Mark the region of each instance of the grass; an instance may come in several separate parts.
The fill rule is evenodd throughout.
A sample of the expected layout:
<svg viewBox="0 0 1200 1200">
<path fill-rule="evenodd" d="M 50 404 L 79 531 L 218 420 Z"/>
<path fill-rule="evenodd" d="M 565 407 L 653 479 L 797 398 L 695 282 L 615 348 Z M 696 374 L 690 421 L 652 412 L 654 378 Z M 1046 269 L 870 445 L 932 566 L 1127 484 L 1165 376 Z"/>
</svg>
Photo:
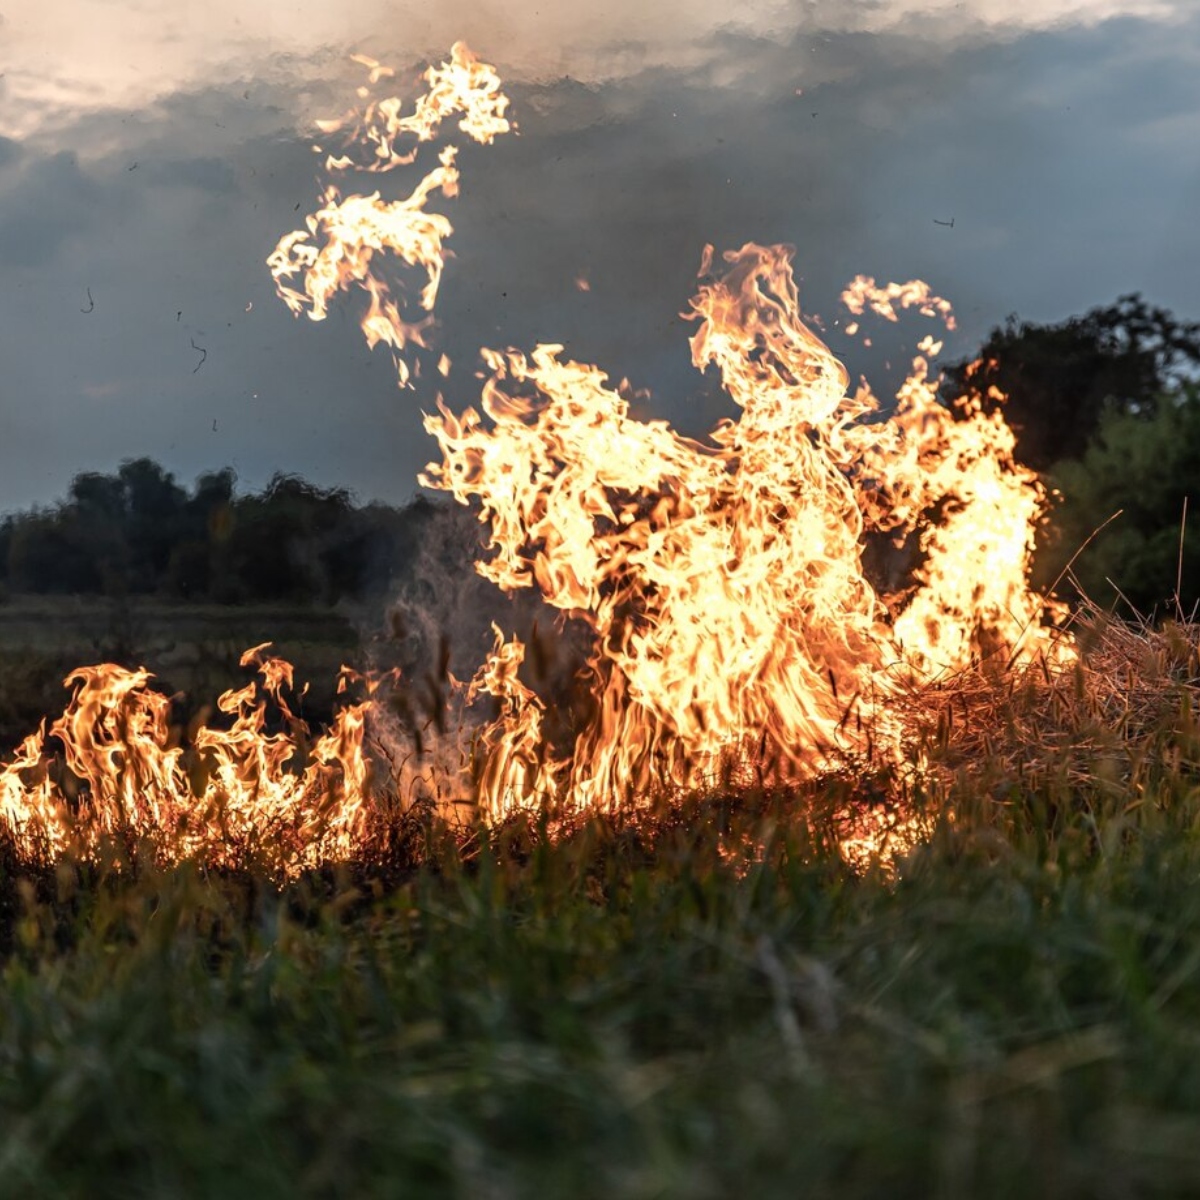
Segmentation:
<svg viewBox="0 0 1200 1200">
<path fill-rule="evenodd" d="M 217 875 L 195 867 L 110 871 L 100 864 L 0 868 L 0 1195 L 108 1196 L 825 1197 L 1193 1196 L 1200 1191 L 1200 783 L 1195 767 L 1194 638 L 1099 631 L 1093 652 L 1111 686 L 1069 676 L 1032 694 L 1008 680 L 970 694 L 992 737 L 986 748 L 975 724 L 937 722 L 930 740 L 944 767 L 923 797 L 934 834 L 892 869 L 850 870 L 837 850 L 840 812 L 873 789 L 846 777 L 797 793 L 717 795 L 662 811 L 586 820 L 556 839 L 528 820 L 462 839 L 432 825 L 415 825 L 402 853 L 276 887 L 249 871 Z M 1116 659 L 1158 682 L 1120 709 Z"/>
</svg>

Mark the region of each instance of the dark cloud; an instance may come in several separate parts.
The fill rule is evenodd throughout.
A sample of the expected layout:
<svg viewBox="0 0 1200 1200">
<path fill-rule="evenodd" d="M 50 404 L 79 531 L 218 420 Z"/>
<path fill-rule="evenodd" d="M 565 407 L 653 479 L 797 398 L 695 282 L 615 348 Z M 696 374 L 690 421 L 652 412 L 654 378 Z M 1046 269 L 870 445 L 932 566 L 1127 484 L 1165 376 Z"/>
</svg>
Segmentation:
<svg viewBox="0 0 1200 1200">
<path fill-rule="evenodd" d="M 148 157 L 144 164 L 138 163 L 145 171 L 145 176 L 158 186 L 195 191 L 215 196 L 228 196 L 238 189 L 237 173 L 234 164 L 228 160 L 211 156 L 191 158 L 170 157 L 160 158 Z"/>
<path fill-rule="evenodd" d="M 44 266 L 52 260 L 67 240 L 100 230 L 113 209 L 105 203 L 104 190 L 94 177 L 84 170 L 73 152 L 63 151 L 45 158 L 28 160 L 19 177 L 0 193 L 0 265 L 12 267 Z"/>
<path fill-rule="evenodd" d="M 0 136 L 0 170 L 16 163 L 20 155 L 20 146 L 15 140 Z"/>
<path fill-rule="evenodd" d="M 1200 18 L 1169 27 L 1134 20 L 947 44 L 930 36 L 835 34 L 768 39 L 728 30 L 711 37 L 688 70 L 658 66 L 615 82 L 585 85 L 566 77 L 512 85 L 521 136 L 462 150 L 463 194 L 446 208 L 456 227 L 434 338 L 455 362 L 446 397 L 457 408 L 477 400 L 477 348 L 562 341 L 569 352 L 654 391 L 649 411 L 700 431 L 726 406 L 689 365 L 684 309 L 705 242 L 729 249 L 749 240 L 794 243 L 804 302 L 832 319 L 840 286 L 859 271 L 886 278 L 924 277 L 956 303 L 963 328 L 948 352 L 967 353 L 1007 312 L 1053 320 L 1137 289 L 1186 316 L 1200 315 L 1196 113 L 1200 113 Z M 0 144 L 0 260 L 9 268 L 0 311 L 9 346 L 0 394 L 0 443 L 7 449 L 0 508 L 61 495 L 73 471 L 109 468 L 128 455 L 151 454 L 185 477 L 231 462 L 251 487 L 281 468 L 391 501 L 408 497 L 431 450 L 418 414 L 433 403 L 432 385 L 399 393 L 386 354 L 368 352 L 356 328 L 355 302 L 341 303 L 323 325 L 292 318 L 275 297 L 263 261 L 281 234 L 298 225 L 317 197 L 316 160 L 288 114 L 315 107 L 303 84 L 247 79 L 168 99 L 145 113 L 92 116 L 73 133 L 80 157 Z M 858 369 L 875 367 L 831 328 L 830 341 Z M 365 183 L 398 195 L 416 176 Z M 348 97 L 329 94 L 316 107 L 337 113 Z"/>
</svg>

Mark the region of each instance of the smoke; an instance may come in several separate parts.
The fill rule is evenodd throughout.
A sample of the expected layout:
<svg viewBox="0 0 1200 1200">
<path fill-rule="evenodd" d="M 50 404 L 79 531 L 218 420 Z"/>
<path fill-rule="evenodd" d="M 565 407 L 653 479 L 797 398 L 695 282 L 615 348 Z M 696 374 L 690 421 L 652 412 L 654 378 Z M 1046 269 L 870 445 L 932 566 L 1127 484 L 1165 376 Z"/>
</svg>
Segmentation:
<svg viewBox="0 0 1200 1200">
<path fill-rule="evenodd" d="M 376 676 L 392 675 L 396 682 L 389 699 L 372 711 L 372 737 L 377 753 L 387 761 L 393 784 L 404 802 L 432 802 L 444 808 L 471 793 L 471 756 L 474 740 L 497 715 L 497 703 L 486 695 L 466 704 L 467 686 L 495 644 L 495 627 L 516 635 L 529 651 L 521 676 L 547 702 L 547 731 L 552 744 L 568 747 L 592 713 L 586 664 L 594 641 L 588 628 L 546 604 L 533 588 L 507 594 L 477 573 L 476 564 L 487 559 L 487 530 L 476 510 L 456 503 L 419 501 L 411 507 L 416 535 L 413 552 L 393 576 L 391 597 L 378 626 L 363 638 L 369 670 Z"/>
</svg>

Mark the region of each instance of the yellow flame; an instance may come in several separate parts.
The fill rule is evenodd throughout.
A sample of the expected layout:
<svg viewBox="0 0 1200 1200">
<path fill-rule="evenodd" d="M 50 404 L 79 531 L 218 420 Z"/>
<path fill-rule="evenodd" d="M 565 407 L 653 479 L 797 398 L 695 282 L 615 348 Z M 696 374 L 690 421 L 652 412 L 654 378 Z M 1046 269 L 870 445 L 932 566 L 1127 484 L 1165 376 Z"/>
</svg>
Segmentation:
<svg viewBox="0 0 1200 1200">
<path fill-rule="evenodd" d="M 564 359 L 561 345 L 482 353 L 488 369 L 478 407 L 455 413 L 440 396 L 424 425 L 441 450 L 420 481 L 478 509 L 492 552 L 476 568 L 503 590 L 529 588 L 590 631 L 590 715 L 569 745 L 551 744 L 546 703 L 520 675 L 526 647 L 496 627 L 494 647 L 458 701 L 489 699 L 497 714 L 456 750 L 438 746 L 456 780 L 471 760 L 479 809 L 491 819 L 530 805 L 602 809 L 732 777 L 751 766 L 757 777 L 794 781 L 851 758 L 900 763 L 906 749 L 889 700 L 975 661 L 1073 653 L 1052 631 L 1057 609 L 1028 586 L 1033 531 L 1047 499 L 1035 475 L 1013 462 L 1013 437 L 1000 412 L 973 396 L 953 411 L 939 403 L 929 363 L 942 341 L 927 333 L 893 404 L 883 407 L 864 382 L 852 391 L 846 369 L 803 320 L 788 247 L 749 244 L 725 254 L 719 271 L 708 246 L 690 311 L 692 361 L 699 371 L 714 365 L 740 414 L 693 441 L 660 420 L 639 420 L 599 366 Z M 289 870 L 355 852 L 374 801 L 364 737 L 372 700 L 348 706 L 299 763 L 306 732 L 287 703 L 292 668 L 259 646 L 243 658 L 264 680 L 220 698 L 225 727 L 200 729 L 190 752 L 170 742 L 169 701 L 149 687 L 149 673 L 101 665 L 71 674 L 74 695 L 61 719 L 26 740 L 0 776 L 0 818 L 20 844 L 56 852 L 110 836 L 165 834 L 166 853 L 214 857 L 282 835 Z M 402 351 L 425 341 L 445 262 L 449 219 L 426 209 L 434 194 L 457 194 L 456 147 L 447 145 L 411 194 L 398 202 L 326 188 L 323 205 L 267 259 L 280 295 L 295 313 L 323 320 L 336 292 L 358 287 L 370 298 L 362 329 L 369 344 L 390 346 L 402 385 L 411 379 Z M 394 96 L 321 128 L 349 143 L 327 168 L 381 172 L 409 163 L 452 114 L 464 134 L 483 143 L 512 128 L 497 74 L 459 42 L 448 61 L 425 72 L 428 88 L 408 117 Z M 850 314 L 895 320 L 907 309 L 954 329 L 951 305 L 920 281 L 881 285 L 861 275 L 842 294 Z M 419 320 L 408 320 L 381 271 L 394 258 L 424 273 Z M 862 856 L 886 835 L 859 820 L 847 836 L 846 853 Z M 868 547 L 890 542 L 900 582 L 866 568 Z M 74 792 L 50 770 L 46 736 L 61 741 Z M 392 73 L 361 56 L 371 88 Z M 901 816 L 886 838 L 916 838 Z M 285 727 L 268 731 L 268 699 Z"/>
<path fill-rule="evenodd" d="M 322 133 L 341 133 L 348 153 L 326 157 L 328 171 L 350 169 L 383 172 L 414 162 L 417 155 L 417 145 L 403 151 L 396 148 L 398 139 L 411 137 L 418 143 L 430 141 L 438 135 L 442 121 L 461 113 L 458 129 L 476 142 L 486 144 L 514 127 L 506 115 L 510 102 L 501 90 L 501 80 L 493 67 L 480 61 L 461 40 L 452 47 L 450 60 L 429 68 L 422 75 L 429 89 L 419 97 L 410 116 L 402 116 L 404 104 L 400 97 L 390 96 L 367 104 L 361 111 L 352 111 L 342 118 L 316 122 Z M 369 85 L 394 77 L 395 72 L 365 55 L 353 55 L 353 60 L 367 68 Z M 369 149 L 372 156 L 362 163 L 353 157 L 354 150 Z"/>
<path fill-rule="evenodd" d="M 427 349 L 426 333 L 436 301 L 446 257 L 445 242 L 454 229 L 446 215 L 426 210 L 430 199 L 439 192 L 448 199 L 458 195 L 457 147 L 448 144 L 439 153 L 439 165 L 427 173 L 407 197 L 392 201 L 383 200 L 380 193 L 343 195 L 333 183 L 325 187 L 322 206 L 305 218 L 305 227 L 284 235 L 266 261 L 280 296 L 296 316 L 304 312 L 313 320 L 324 320 L 332 297 L 355 286 L 367 294 L 370 304 L 361 324 L 370 348 L 382 342 L 391 347 L 401 386 L 410 383 L 411 369 L 401 355 L 409 344 Z M 480 62 L 461 41 L 453 47 L 450 60 L 425 72 L 428 89 L 409 116 L 401 117 L 402 99 L 393 97 L 368 104 L 363 113 L 319 124 L 326 133 L 348 130 L 351 146 L 372 145 L 374 157 L 361 165 L 346 155 L 328 158 L 328 170 L 388 171 L 415 161 L 419 144 L 437 137 L 442 121 L 461 113 L 458 129 L 477 142 L 487 144 L 513 127 L 505 115 L 508 105 L 493 67 Z M 413 321 L 402 316 L 402 306 L 378 268 L 380 256 L 389 256 L 425 274 L 418 303 L 426 315 Z M 368 68 L 372 84 L 391 73 L 370 58 L 356 55 L 356 61 Z M 394 145 L 400 136 L 413 136 L 417 144 L 403 154 Z M 287 282 L 301 276 L 300 287 Z"/>
<path fill-rule="evenodd" d="M 425 422 L 443 452 L 421 481 L 479 506 L 495 554 L 477 569 L 504 589 L 536 586 L 548 602 L 592 627 L 598 717 L 563 760 L 527 744 L 539 726 L 532 698 L 513 692 L 508 673 L 483 673 L 478 685 L 505 700 L 503 723 L 520 728 L 524 757 L 540 766 L 522 789 L 505 770 L 485 774 L 484 803 L 493 815 L 552 797 L 578 804 L 615 803 L 662 785 L 693 787 L 721 760 L 750 747 L 789 776 L 820 770 L 837 754 L 885 751 L 890 736 L 885 699 L 933 673 L 961 668 L 984 652 L 1045 649 L 1045 602 L 1027 588 L 1031 532 L 1045 497 L 1034 475 L 1013 465 L 1011 434 L 997 414 L 955 416 L 938 403 L 921 357 L 887 419 L 865 387 L 851 395 L 843 366 L 802 322 L 788 249 L 749 245 L 725 255 L 726 273 L 702 284 L 691 308 L 699 327 L 690 344 L 697 369 L 715 365 L 742 418 L 718 426 L 705 444 L 681 438 L 664 421 L 637 421 L 599 367 L 560 360 L 561 347 L 543 344 L 531 354 L 484 352 L 490 372 L 479 407 L 456 417 L 444 406 Z M 889 596 L 872 587 L 862 562 L 868 533 L 916 534 L 923 558 L 912 594 Z M 919 284 L 879 292 L 880 296 L 948 317 L 944 304 Z"/>
<path fill-rule="evenodd" d="M 217 708 L 232 719 L 228 728 L 201 727 L 194 739 L 195 760 L 185 763 L 183 747 L 171 743 L 170 698 L 150 688 L 150 672 L 106 664 L 74 670 L 64 683 L 75 690 L 63 714 L 49 729 L 27 737 L 14 761 L 0 771 L 0 814 L 19 847 L 32 854 L 94 849 L 106 837 L 134 844 L 148 838 L 167 860 L 195 854 L 220 865 L 237 849 L 270 853 L 283 870 L 293 871 L 352 854 L 360 843 L 370 776 L 363 740 L 369 700 L 343 707 L 330 730 L 314 741 L 303 769 L 291 764 L 308 732 L 288 706 L 286 693 L 292 686 L 292 665 L 267 653 L 264 645 L 246 652 L 241 662 L 262 674 L 262 689 L 281 713 L 291 731 L 267 732 L 267 705 L 255 683 L 222 694 Z M 60 742 L 74 786 L 51 777 L 52 749 L 46 737 Z"/>
</svg>

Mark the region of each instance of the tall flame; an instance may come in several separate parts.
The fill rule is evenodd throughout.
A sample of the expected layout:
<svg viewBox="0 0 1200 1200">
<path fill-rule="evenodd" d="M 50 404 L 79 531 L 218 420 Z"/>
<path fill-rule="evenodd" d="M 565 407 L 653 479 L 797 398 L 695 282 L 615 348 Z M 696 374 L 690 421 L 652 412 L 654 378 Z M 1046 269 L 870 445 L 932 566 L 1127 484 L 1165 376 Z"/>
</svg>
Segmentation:
<svg viewBox="0 0 1200 1200">
<path fill-rule="evenodd" d="M 850 756 L 899 761 L 905 748 L 889 700 L 977 660 L 1072 654 L 1052 630 L 1055 608 L 1027 586 L 1033 531 L 1046 497 L 1035 475 L 1013 462 L 1013 436 L 999 413 L 968 402 L 955 412 L 939 403 L 929 361 L 942 344 L 928 333 L 893 404 L 884 407 L 864 382 L 852 390 L 845 368 L 802 319 L 789 247 L 749 245 L 725 253 L 719 270 L 709 246 L 690 308 L 692 361 L 699 371 L 714 366 L 740 414 L 698 441 L 678 435 L 664 420 L 638 420 L 600 367 L 563 358 L 561 345 L 481 353 L 488 370 L 478 406 L 455 414 L 440 395 L 424 426 L 441 450 L 420 481 L 476 508 L 492 552 L 476 569 L 503 590 L 536 588 L 547 603 L 590 631 L 590 715 L 565 746 L 548 733 L 547 704 L 522 676 L 525 645 L 496 628 L 494 648 L 458 697 L 466 705 L 488 696 L 495 712 L 471 741 L 478 808 L 490 819 L 529 806 L 608 807 L 683 788 L 747 766 L 780 779 L 804 778 Z M 296 761 L 304 735 L 286 699 L 292 668 L 259 646 L 244 658 L 264 679 L 220 698 L 228 728 L 202 728 L 188 754 L 169 738 L 169 701 L 150 688 L 148 673 L 103 665 L 74 672 L 72 702 L 48 733 L 63 745 L 71 787 L 49 768 L 44 732 L 29 737 L 0 777 L 0 819 L 20 842 L 56 853 L 109 836 L 165 833 L 172 852 L 214 856 L 282 832 L 290 870 L 355 852 L 374 803 L 364 737 L 371 699 L 346 707 L 303 764 Z M 295 313 L 322 320 L 339 290 L 366 291 L 365 339 L 390 346 L 402 386 L 412 383 L 405 348 L 426 346 L 452 225 L 429 201 L 457 194 L 456 148 L 450 144 L 405 199 L 342 193 L 332 182 L 304 228 L 285 235 L 268 260 L 279 294 Z M 425 72 L 427 89 L 408 116 L 394 96 L 321 126 L 347 143 L 325 168 L 380 173 L 409 164 L 452 115 L 462 134 L 484 144 L 512 128 L 497 73 L 459 42 L 448 61 Z M 920 281 L 882 285 L 860 275 L 841 297 L 851 315 L 895 320 L 906 309 L 954 327 L 951 306 Z M 876 579 L 865 565 L 869 545 L 884 541 L 910 560 L 903 586 Z M 414 321 L 385 279 L 392 258 L 424 273 Z M 393 73 L 362 56 L 371 87 Z M 287 728 L 268 731 L 264 691 Z"/>
<path fill-rule="evenodd" d="M 842 754 L 878 749 L 899 731 L 888 727 L 886 697 L 997 648 L 1045 649 L 1045 602 L 1027 588 L 1033 524 L 1045 498 L 1035 476 L 1012 463 L 1012 434 L 996 415 L 953 414 L 939 404 L 921 356 L 887 419 L 865 384 L 851 395 L 845 369 L 802 321 L 787 248 L 748 245 L 727 255 L 724 275 L 704 281 L 690 307 L 699 328 L 690 341 L 695 367 L 716 366 L 742 417 L 718 426 L 705 444 L 681 437 L 661 421 L 638 421 L 598 367 L 560 360 L 561 346 L 541 345 L 532 354 L 484 352 L 490 371 L 479 408 L 456 417 L 444 406 L 425 423 L 443 453 L 421 481 L 479 506 L 495 555 L 477 569 L 504 589 L 536 586 L 549 603 L 592 627 L 595 647 L 589 664 L 599 702 L 597 718 L 563 761 L 528 747 L 532 722 L 495 669 L 485 670 L 476 685 L 503 697 L 520 738 L 496 740 L 496 752 L 539 762 L 541 773 L 525 791 L 511 786 L 512 770 L 497 767 L 484 802 L 494 815 L 559 794 L 574 803 L 615 803 L 659 785 L 693 786 L 723 758 L 750 750 L 789 775 L 812 773 Z M 922 557 L 911 592 L 887 596 L 873 587 L 863 566 L 864 538 L 870 533 L 917 536 Z"/>
</svg>

